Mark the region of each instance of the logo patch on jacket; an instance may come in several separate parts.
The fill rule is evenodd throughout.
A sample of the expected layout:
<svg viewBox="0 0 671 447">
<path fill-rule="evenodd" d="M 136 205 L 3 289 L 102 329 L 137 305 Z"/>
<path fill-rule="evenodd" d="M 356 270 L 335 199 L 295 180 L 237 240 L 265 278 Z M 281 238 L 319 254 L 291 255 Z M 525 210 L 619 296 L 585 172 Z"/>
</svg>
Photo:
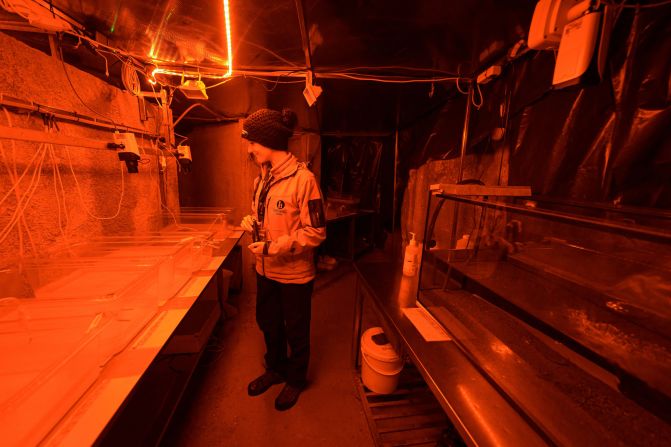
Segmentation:
<svg viewBox="0 0 671 447">
<path fill-rule="evenodd" d="M 325 227 L 326 223 L 325 215 L 323 205 L 323 201 L 320 199 L 308 200 L 308 207 L 311 224 L 311 226 L 318 228 L 321 227 Z"/>
<path fill-rule="evenodd" d="M 283 209 L 285 206 L 285 202 L 282 200 L 278 200 L 276 204 L 276 208 L 279 209 Z"/>
</svg>

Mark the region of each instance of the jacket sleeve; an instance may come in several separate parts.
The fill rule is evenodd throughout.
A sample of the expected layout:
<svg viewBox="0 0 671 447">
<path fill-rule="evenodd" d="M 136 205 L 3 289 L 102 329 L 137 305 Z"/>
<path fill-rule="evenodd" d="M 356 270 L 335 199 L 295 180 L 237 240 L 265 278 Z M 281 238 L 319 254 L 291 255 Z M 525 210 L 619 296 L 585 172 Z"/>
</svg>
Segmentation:
<svg viewBox="0 0 671 447">
<path fill-rule="evenodd" d="M 281 236 L 272 244 L 275 244 L 279 254 L 296 253 L 300 253 L 306 249 L 319 246 L 326 238 L 326 219 L 323 202 L 322 194 L 314 176 L 310 172 L 309 175 L 305 175 L 304 180 L 299 183 L 297 194 L 297 199 L 300 210 L 300 228 L 288 235 Z"/>
</svg>

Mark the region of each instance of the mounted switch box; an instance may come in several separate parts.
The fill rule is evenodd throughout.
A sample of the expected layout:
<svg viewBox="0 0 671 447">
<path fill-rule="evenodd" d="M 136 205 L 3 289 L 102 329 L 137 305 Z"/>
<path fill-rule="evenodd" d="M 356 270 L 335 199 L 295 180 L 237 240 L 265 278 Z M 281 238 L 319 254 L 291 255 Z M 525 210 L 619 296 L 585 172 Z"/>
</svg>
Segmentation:
<svg viewBox="0 0 671 447">
<path fill-rule="evenodd" d="M 177 157 L 180 164 L 182 168 L 185 172 L 190 172 L 191 168 L 192 158 L 190 146 L 186 145 L 179 145 L 177 148 Z"/>
<path fill-rule="evenodd" d="M 500 76 L 502 72 L 502 67 L 498 65 L 493 65 L 485 70 L 477 76 L 477 83 L 482 85 L 489 82 L 498 76 Z"/>
<path fill-rule="evenodd" d="M 568 19 L 568 13 L 571 8 L 577 4 L 581 3 L 581 0 L 540 0 L 536 5 L 532 19 L 531 25 L 528 38 L 528 47 L 537 50 L 551 49 L 558 48 L 562 37 L 564 27 Z"/>
<path fill-rule="evenodd" d="M 129 173 L 138 173 L 138 161 L 141 159 L 136 139 L 134 133 L 128 132 L 116 132 L 113 134 L 114 142 L 114 146 L 117 150 L 119 160 L 125 162 Z"/>
<path fill-rule="evenodd" d="M 601 78 L 607 50 L 608 39 L 609 31 L 603 24 L 604 11 L 608 7 L 591 0 L 541 0 L 536 4 L 528 38 L 528 47 L 542 51 L 548 49 L 557 51 L 556 62 L 553 78 L 553 88 L 561 88 L 581 83 L 586 83 Z M 596 70 L 591 66 L 597 66 Z"/>
<path fill-rule="evenodd" d="M 602 16 L 602 12 L 592 12 L 579 17 L 565 25 L 558 53 L 552 82 L 555 87 L 565 87 L 579 83 L 591 65 L 599 37 Z"/>
</svg>

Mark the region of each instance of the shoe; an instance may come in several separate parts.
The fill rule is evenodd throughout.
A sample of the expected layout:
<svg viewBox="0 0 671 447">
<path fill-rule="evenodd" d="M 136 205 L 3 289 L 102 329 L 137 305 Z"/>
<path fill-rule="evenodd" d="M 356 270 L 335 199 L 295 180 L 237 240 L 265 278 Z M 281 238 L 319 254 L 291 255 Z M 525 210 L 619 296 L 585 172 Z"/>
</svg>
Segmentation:
<svg viewBox="0 0 671 447">
<path fill-rule="evenodd" d="M 286 384 L 283 388 L 278 396 L 275 401 L 275 408 L 279 411 L 283 411 L 289 409 L 295 405 L 303 389 L 301 388 Z"/>
<path fill-rule="evenodd" d="M 280 375 L 272 371 L 267 371 L 263 374 L 249 383 L 248 388 L 248 396 L 256 396 L 261 394 L 268 390 L 271 386 L 277 384 L 282 383 L 286 380 Z"/>
</svg>

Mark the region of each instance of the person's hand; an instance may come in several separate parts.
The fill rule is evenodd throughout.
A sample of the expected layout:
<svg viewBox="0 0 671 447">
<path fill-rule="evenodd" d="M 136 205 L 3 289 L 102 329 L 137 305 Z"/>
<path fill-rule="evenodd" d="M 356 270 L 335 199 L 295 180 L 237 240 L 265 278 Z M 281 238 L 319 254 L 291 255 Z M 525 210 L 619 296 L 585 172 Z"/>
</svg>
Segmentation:
<svg viewBox="0 0 671 447">
<path fill-rule="evenodd" d="M 277 245 L 269 241 L 262 241 L 258 242 L 255 242 L 249 245 L 248 244 L 248 249 L 254 254 L 259 255 L 274 256 L 278 254 L 278 249 Z"/>
<path fill-rule="evenodd" d="M 250 215 L 246 215 L 242 220 L 240 225 L 244 231 L 251 233 L 253 232 L 253 222 L 255 221 L 254 217 Z"/>
<path fill-rule="evenodd" d="M 263 241 L 259 242 L 255 242 L 249 245 L 248 244 L 248 248 L 253 254 L 262 255 L 265 244 L 265 243 L 266 242 Z"/>
</svg>

